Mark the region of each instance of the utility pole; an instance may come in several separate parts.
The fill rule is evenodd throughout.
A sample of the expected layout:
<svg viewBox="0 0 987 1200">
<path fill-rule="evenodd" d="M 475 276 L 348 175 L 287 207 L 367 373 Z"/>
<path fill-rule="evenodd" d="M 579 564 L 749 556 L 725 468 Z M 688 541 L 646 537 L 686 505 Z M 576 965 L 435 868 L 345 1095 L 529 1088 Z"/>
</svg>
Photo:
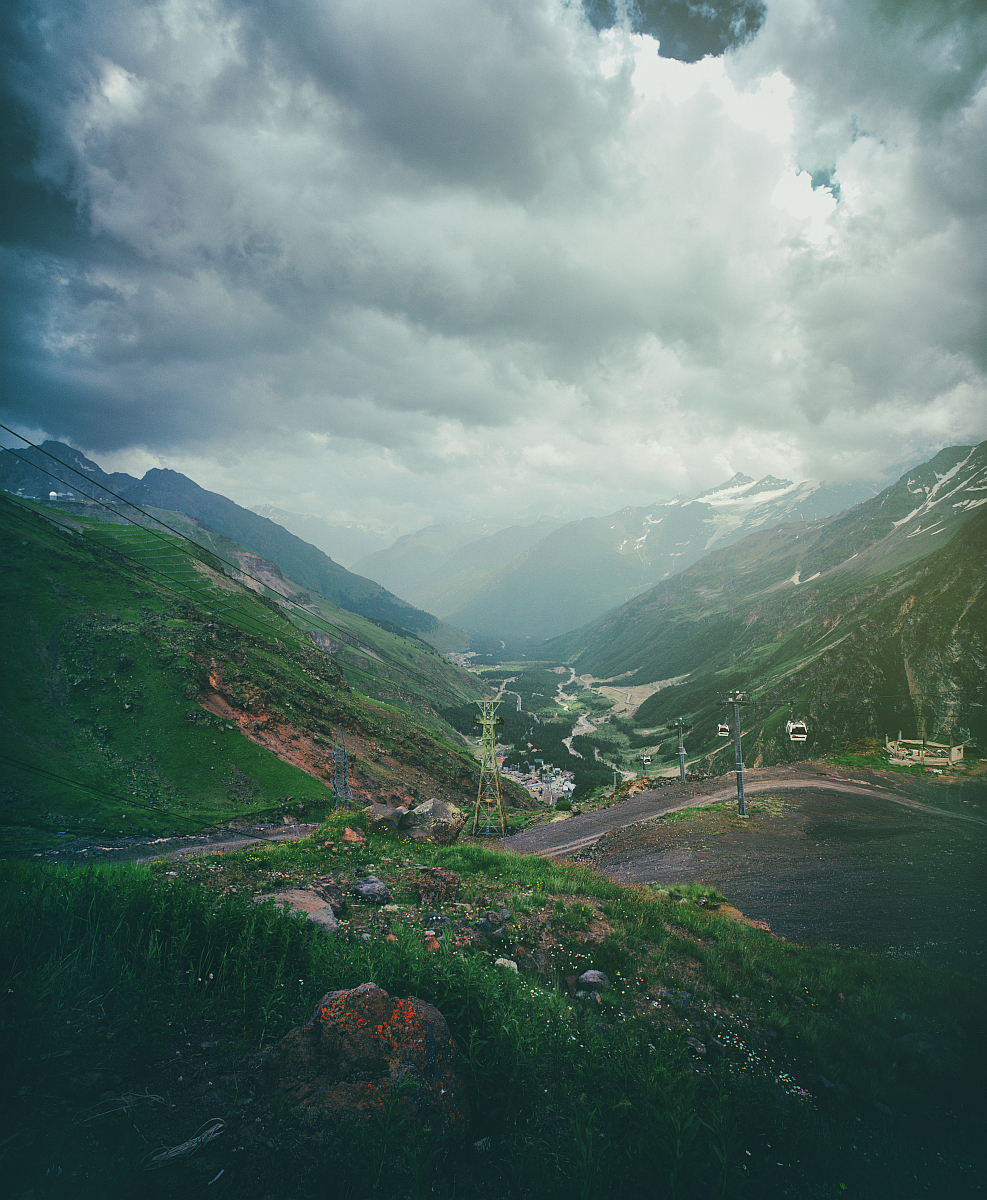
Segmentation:
<svg viewBox="0 0 987 1200">
<path fill-rule="evenodd" d="M 733 706 L 734 714 L 735 744 L 735 765 L 737 784 L 738 806 L 738 814 L 742 817 L 746 816 L 744 788 L 744 766 L 742 756 L 740 707 L 749 703 L 745 692 L 737 690 L 728 695 L 727 699 L 719 702 Z"/>
<path fill-rule="evenodd" d="M 479 784 L 472 831 L 473 836 L 478 833 L 480 824 L 480 808 L 483 803 L 485 810 L 485 832 L 488 837 L 491 831 L 491 808 L 498 815 L 501 828 L 501 836 L 506 836 L 506 822 L 499 770 L 496 757 L 496 727 L 504 724 L 503 719 L 495 715 L 500 702 L 494 701 L 477 701 L 481 713 L 473 719 L 481 727 L 482 735 L 481 740 L 482 748 Z"/>
<path fill-rule="evenodd" d="M 348 772 L 347 755 L 344 737 L 338 729 L 335 734 L 333 752 L 334 773 L 333 780 L 334 806 L 336 810 L 349 807 L 352 799 L 348 779 Z"/>
<path fill-rule="evenodd" d="M 692 725 L 680 717 L 675 723 L 671 723 L 666 727 L 677 730 L 678 736 L 678 750 L 680 773 L 680 781 L 684 783 L 686 781 L 685 758 L 685 751 L 683 739 L 684 734 L 691 731 Z"/>
</svg>

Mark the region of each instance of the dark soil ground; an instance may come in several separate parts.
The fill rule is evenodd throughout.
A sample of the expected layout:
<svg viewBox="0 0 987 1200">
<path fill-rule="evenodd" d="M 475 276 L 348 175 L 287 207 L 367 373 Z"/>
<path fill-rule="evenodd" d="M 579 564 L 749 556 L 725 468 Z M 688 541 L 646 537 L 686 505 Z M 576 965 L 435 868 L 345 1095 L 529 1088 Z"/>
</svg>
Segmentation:
<svg viewBox="0 0 987 1200">
<path fill-rule="evenodd" d="M 920 956 L 932 965 L 981 977 L 987 975 L 987 890 L 983 884 L 987 852 L 987 788 L 980 779 L 900 775 L 886 771 L 805 767 L 748 773 L 748 819 L 737 817 L 735 801 L 722 808 L 714 800 L 723 793 L 722 781 L 690 786 L 689 804 L 711 804 L 689 819 L 653 818 L 609 830 L 571 856 L 622 883 L 666 886 L 701 881 L 717 887 L 750 919 L 766 923 L 776 935 L 808 944 L 829 944 L 887 954 Z M 561 843 L 565 826 L 570 842 L 578 827 L 575 820 L 550 828 Z M 664 790 L 659 797 L 668 813 L 682 805 Z M 610 810 L 616 823 L 621 805 Z"/>
</svg>

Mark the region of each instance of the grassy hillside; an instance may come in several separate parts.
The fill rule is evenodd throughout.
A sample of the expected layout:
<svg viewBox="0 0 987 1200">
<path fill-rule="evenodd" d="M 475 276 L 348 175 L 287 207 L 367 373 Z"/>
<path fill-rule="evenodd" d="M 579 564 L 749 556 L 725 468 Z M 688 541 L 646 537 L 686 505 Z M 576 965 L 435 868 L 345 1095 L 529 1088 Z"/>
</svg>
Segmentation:
<svg viewBox="0 0 987 1200">
<path fill-rule="evenodd" d="M 353 795 L 364 802 L 379 796 L 440 796 L 462 802 L 475 794 L 476 764 L 427 702 L 429 690 L 436 705 L 464 701 L 478 690 L 477 680 L 441 659 L 429 645 L 350 615 L 334 614 L 341 651 L 328 655 L 273 602 L 220 573 L 216 560 L 176 539 L 27 507 L 0 495 L 0 545 L 6 567 L 1 590 L 6 663 L 0 700 L 0 753 L 4 756 L 3 825 L 57 833 L 175 831 L 271 815 L 310 813 L 331 804 L 332 744 L 338 730 L 348 739 Z"/>
<path fill-rule="evenodd" d="M 0 451 L 0 487 L 30 497 L 45 498 L 54 487 L 60 499 L 95 500 L 115 506 L 128 517 L 133 511 L 118 501 L 112 493 L 135 505 L 182 513 L 278 565 L 285 573 L 339 607 L 375 619 L 384 619 L 417 633 L 435 630 L 437 619 L 407 603 L 373 581 L 349 572 L 321 551 L 274 522 L 236 504 L 226 497 L 202 488 L 192 480 L 173 470 L 152 469 L 140 480 L 123 473 L 107 474 L 96 464 L 68 445 L 49 441 L 42 446 Z"/>
<path fill-rule="evenodd" d="M 142 868 L 67 869 L 11 864 L 0 870 L 0 1021 L 15 1030 L 0 1092 L 5 1132 L 4 1169 L 10 1191 L 74 1200 L 140 1194 L 150 1199 L 204 1193 L 254 1200 L 476 1196 L 656 1200 L 913 1199 L 933 1195 L 972 1200 L 987 1183 L 982 1149 L 984 1036 L 980 984 L 906 960 L 791 944 L 743 923 L 712 889 L 695 886 L 669 892 L 621 887 L 584 868 L 463 845 L 442 849 L 371 836 L 360 848 L 341 844 L 339 820 L 303 842 Z M 371 980 L 395 996 L 415 995 L 436 1005 L 450 1024 L 473 1117 L 464 1139 L 451 1145 L 385 1111 L 367 1126 L 314 1128 L 262 1084 L 261 1055 L 330 991 Z M 329 873 L 345 885 L 371 868 L 390 887 L 395 905 L 385 912 L 352 902 L 335 939 L 252 898 Z M 455 873 L 459 895 L 434 909 L 418 902 L 417 867 L 434 865 Z M 495 965 L 506 944 L 478 929 L 476 918 L 503 905 L 510 914 L 503 927 L 517 972 Z M 183 1145 L 210 1122 L 219 1135 L 194 1153 L 145 1171 L 154 1152 Z M 574 977 L 588 966 L 606 972 L 612 984 L 597 1000 L 575 991 Z M 440 913 L 452 920 L 439 951 L 425 933 Z"/>
</svg>

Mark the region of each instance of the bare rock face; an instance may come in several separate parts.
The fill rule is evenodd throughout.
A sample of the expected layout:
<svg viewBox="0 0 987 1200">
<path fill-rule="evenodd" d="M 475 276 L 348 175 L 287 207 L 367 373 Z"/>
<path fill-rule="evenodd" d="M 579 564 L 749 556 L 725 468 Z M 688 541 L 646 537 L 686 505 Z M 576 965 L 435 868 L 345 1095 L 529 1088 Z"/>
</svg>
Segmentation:
<svg viewBox="0 0 987 1200">
<path fill-rule="evenodd" d="M 400 825 L 402 830 L 415 840 L 428 840 L 441 845 L 451 844 L 456 841 L 465 824 L 465 818 L 458 806 L 432 798 L 408 812 L 401 820 Z"/>
<path fill-rule="evenodd" d="M 398 1116 L 419 1125 L 428 1125 L 439 1135 L 455 1141 L 464 1135 L 470 1118 L 465 1088 L 456 1070 L 457 1052 L 446 1022 L 437 1008 L 416 998 L 395 999 L 371 982 L 352 989 L 326 994 L 307 1023 L 290 1031 L 266 1057 L 263 1068 L 264 1082 L 313 1118 L 337 1125 L 382 1114 L 391 1103 L 395 1104 Z"/>
</svg>

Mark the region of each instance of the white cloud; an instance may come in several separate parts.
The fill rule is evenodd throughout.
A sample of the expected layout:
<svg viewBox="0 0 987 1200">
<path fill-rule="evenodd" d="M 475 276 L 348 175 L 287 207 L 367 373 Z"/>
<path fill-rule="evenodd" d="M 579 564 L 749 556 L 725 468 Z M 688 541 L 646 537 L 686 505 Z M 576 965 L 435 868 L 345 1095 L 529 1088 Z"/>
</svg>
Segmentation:
<svg viewBox="0 0 987 1200">
<path fill-rule="evenodd" d="M 919 5 L 889 25 L 880 6 L 848 0 L 774 0 L 761 34 L 734 55 L 687 64 L 659 57 L 650 37 L 595 33 L 571 4 L 444 0 L 240 5 L 233 0 L 49 5 L 49 24 L 17 86 L 43 129 L 36 169 L 76 199 L 89 224 L 73 248 L 36 253 L 40 320 L 19 330 L 46 412 L 20 387 L 11 412 L 125 470 L 162 462 L 238 499 L 405 527 L 454 515 L 605 511 L 711 485 L 731 471 L 870 479 L 915 451 L 985 436 L 987 93 L 983 82 L 985 23 L 923 30 Z"/>
</svg>

